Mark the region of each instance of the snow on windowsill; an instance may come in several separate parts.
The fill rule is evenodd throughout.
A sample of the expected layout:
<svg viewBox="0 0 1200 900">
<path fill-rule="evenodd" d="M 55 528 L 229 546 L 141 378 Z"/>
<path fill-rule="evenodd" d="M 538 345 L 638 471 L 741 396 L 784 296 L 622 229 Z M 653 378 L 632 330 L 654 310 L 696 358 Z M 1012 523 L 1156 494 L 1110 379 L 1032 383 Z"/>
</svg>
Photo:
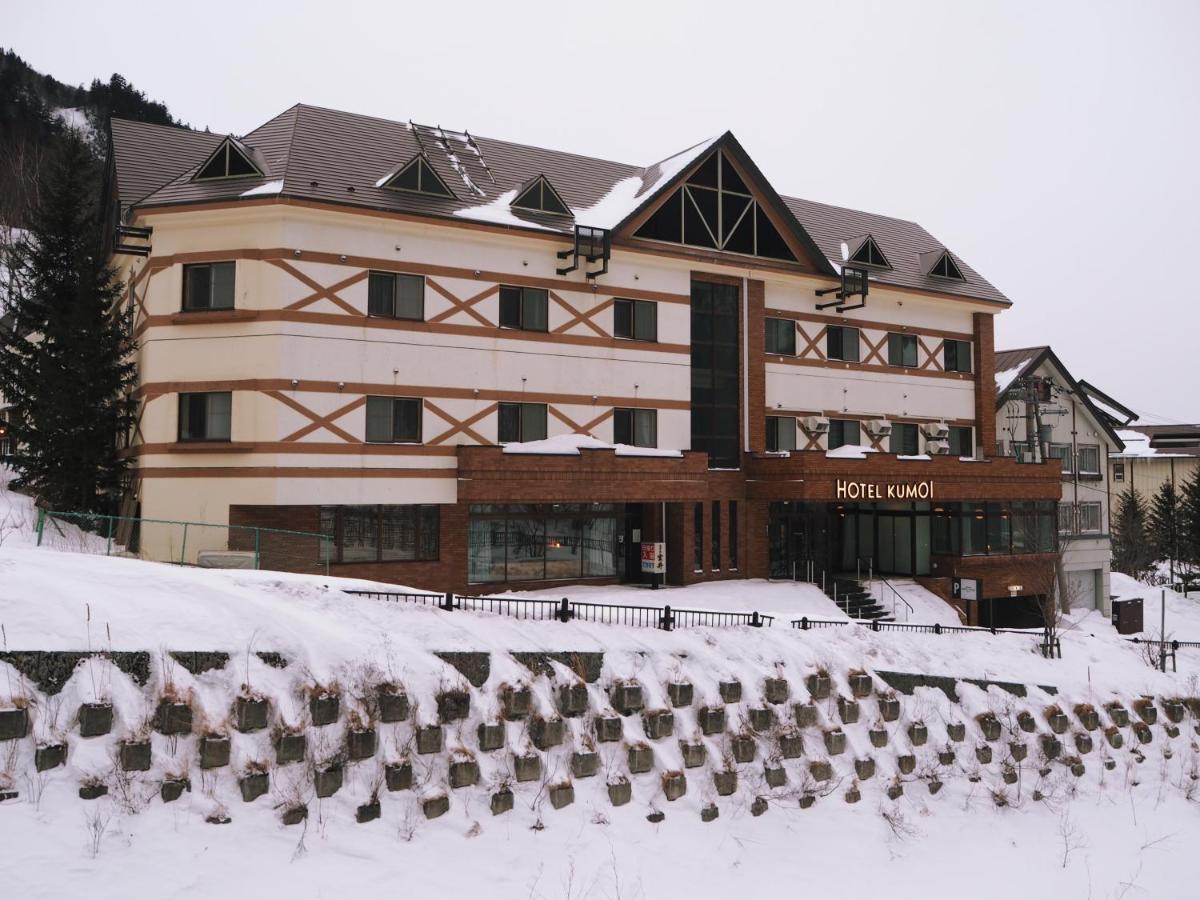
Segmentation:
<svg viewBox="0 0 1200 900">
<path fill-rule="evenodd" d="M 831 450 L 827 450 L 825 454 L 826 458 L 833 459 L 867 459 L 867 454 L 880 452 L 872 448 L 859 445 L 848 444 Z"/>
</svg>

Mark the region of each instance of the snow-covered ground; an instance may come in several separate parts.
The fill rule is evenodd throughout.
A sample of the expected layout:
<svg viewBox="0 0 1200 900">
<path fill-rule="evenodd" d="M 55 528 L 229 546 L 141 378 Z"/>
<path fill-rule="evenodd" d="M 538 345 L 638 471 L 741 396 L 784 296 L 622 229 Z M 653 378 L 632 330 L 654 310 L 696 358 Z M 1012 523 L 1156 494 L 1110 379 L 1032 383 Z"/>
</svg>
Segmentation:
<svg viewBox="0 0 1200 900">
<path fill-rule="evenodd" d="M 753 610 L 781 615 L 774 628 L 650 630 L 581 623 L 535 622 L 350 597 L 340 589 L 369 582 L 267 572 L 205 570 L 32 547 L 27 524 L 10 527 L 0 548 L 0 624 L 9 650 L 138 649 L 153 653 L 151 681 L 144 689 L 104 661 L 80 666 L 57 698 L 34 692 L 15 669 L 0 663 L 0 709 L 15 695 L 34 695 L 34 738 L 69 743 L 68 765 L 33 776 L 31 740 L 0 745 L 0 772 L 21 772 L 18 799 L 0 803 L 0 897 L 335 897 L 403 893 L 418 896 L 524 898 L 697 898 L 824 894 L 853 897 L 1114 898 L 1189 896 L 1194 876 L 1190 852 L 1200 841 L 1200 746 L 1191 715 L 1170 745 L 1158 725 L 1140 763 L 1128 748 L 1086 753 L 1086 775 L 1076 780 L 1060 764 L 1042 778 L 1032 752 L 1013 787 L 1001 784 L 998 764 L 974 763 L 975 714 L 1083 702 L 1200 694 L 1200 651 L 1181 652 L 1179 674 L 1157 672 L 1099 616 L 1081 620 L 1063 633 L 1063 660 L 1043 660 L 1032 639 L 1011 636 L 874 633 L 857 625 L 802 632 L 785 626 L 796 613 L 833 619 L 838 611 L 813 587 L 788 583 L 735 582 L 653 592 L 626 588 L 571 588 L 573 599 L 621 598 L 680 607 Z M 570 675 L 535 676 L 508 655 L 508 650 L 604 650 L 602 678 L 588 689 L 594 706 L 605 704 L 604 685 L 634 677 L 645 686 L 648 707 L 666 706 L 665 682 L 683 678 L 695 684 L 698 705 L 715 701 L 718 681 L 736 676 L 755 705 L 765 676 L 783 675 L 801 700 L 805 674 L 825 667 L 845 693 L 845 672 L 857 667 L 1056 685 L 1054 697 L 1032 687 L 1028 700 L 964 685 L 959 706 L 928 687 L 907 698 L 887 749 L 872 749 L 865 730 L 878 721 L 870 700 L 859 723 L 844 726 L 850 748 L 811 808 L 801 809 L 808 760 L 824 756 L 819 728 L 807 729 L 804 758 L 786 761 L 788 786 L 768 789 L 761 773 L 770 742 L 761 736 L 758 760 L 738 767 L 742 788 L 735 797 L 715 798 L 708 768 L 688 770 L 687 796 L 666 803 L 658 779 L 682 764 L 675 737 L 655 742 L 655 769 L 634 777 L 634 802 L 616 809 L 607 801 L 605 773 L 621 770 L 624 744 L 601 744 L 601 775 L 576 781 L 576 803 L 551 810 L 544 781 L 517 785 L 514 812 L 493 818 L 487 807 L 489 790 L 504 777 L 507 753 L 480 753 L 481 786 L 451 791 L 451 812 L 427 822 L 417 800 L 443 787 L 445 761 L 413 756 L 417 790 L 381 794 L 382 818 L 356 825 L 355 808 L 369 797 L 385 760 L 398 758 L 413 738 L 410 723 L 381 726 L 378 757 L 346 767 L 346 786 L 330 799 L 314 799 L 304 766 L 271 768 L 272 793 L 249 804 L 238 798 L 235 777 L 253 759 L 273 759 L 269 733 L 233 734 L 233 766 L 201 774 L 194 766 L 197 739 L 154 736 L 154 769 L 98 801 L 79 800 L 80 779 L 113 776 L 114 739 L 138 732 L 166 684 L 191 697 L 201 726 L 225 729 L 233 697 L 244 683 L 270 695 L 283 722 L 302 722 L 306 687 L 338 682 L 349 706 L 370 673 L 403 682 L 421 723 L 433 720 L 435 692 L 464 680 L 432 651 L 490 651 L 493 674 L 482 690 L 471 689 L 471 719 L 447 730 L 447 749 L 475 747 L 474 727 L 496 717 L 498 684 L 529 683 L 538 709 L 549 710 L 554 683 Z M 81 739 L 71 725 L 76 706 L 101 695 L 112 699 L 118 720 L 111 739 Z M 226 668 L 193 676 L 170 660 L 165 650 L 224 650 L 234 657 Z M 970 730 L 953 766 L 939 769 L 933 754 L 946 746 L 946 721 L 965 720 Z M 846 804 L 850 759 L 874 755 L 880 772 L 861 784 L 862 802 Z M 160 779 L 185 766 L 192 769 L 193 791 L 170 805 L 156 798 Z M 569 719 L 565 746 L 546 755 L 548 769 L 563 778 L 567 751 L 585 741 L 586 721 Z M 919 763 L 897 802 L 884 797 L 903 752 L 916 752 Z M 310 730 L 314 756 L 336 752 L 345 724 Z M 283 827 L 278 809 L 300 796 L 309 804 L 308 825 Z M 909 751 L 903 729 L 920 718 L 930 729 L 929 745 Z M 676 737 L 698 736 L 694 708 L 676 710 Z M 250 651 L 279 651 L 291 661 L 286 669 L 269 668 Z M 506 725 L 510 748 L 528 741 L 522 722 Z M 714 766 L 728 748 L 716 737 L 703 739 Z M 767 814 L 755 818 L 748 807 L 756 792 L 769 799 Z M 837 723 L 836 705 L 820 702 L 820 726 Z M 721 817 L 702 824 L 698 810 L 715 799 Z M 215 809 L 226 809 L 233 821 L 220 827 L 204 821 Z M 627 741 L 642 737 L 636 716 L 623 721 Z M 0 519 L 28 501 L 0 497 Z M 947 786 L 933 797 L 926 782 L 936 770 Z M 931 606 L 906 584 L 901 588 L 914 606 Z M 738 727 L 745 709 L 730 706 L 730 727 Z M 656 808 L 667 815 L 659 825 L 645 819 Z"/>
</svg>

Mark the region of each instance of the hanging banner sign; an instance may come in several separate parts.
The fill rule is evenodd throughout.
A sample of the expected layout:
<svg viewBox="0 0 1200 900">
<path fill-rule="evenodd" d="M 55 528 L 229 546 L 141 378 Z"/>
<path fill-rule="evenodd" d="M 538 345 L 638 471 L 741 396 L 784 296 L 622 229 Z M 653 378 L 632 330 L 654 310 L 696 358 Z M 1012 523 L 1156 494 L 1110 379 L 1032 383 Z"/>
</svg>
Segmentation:
<svg viewBox="0 0 1200 900">
<path fill-rule="evenodd" d="M 910 483 L 878 483 L 851 481 L 838 479 L 836 483 L 836 499 L 841 500 L 928 500 L 934 497 L 934 484 L 932 480 Z"/>
</svg>

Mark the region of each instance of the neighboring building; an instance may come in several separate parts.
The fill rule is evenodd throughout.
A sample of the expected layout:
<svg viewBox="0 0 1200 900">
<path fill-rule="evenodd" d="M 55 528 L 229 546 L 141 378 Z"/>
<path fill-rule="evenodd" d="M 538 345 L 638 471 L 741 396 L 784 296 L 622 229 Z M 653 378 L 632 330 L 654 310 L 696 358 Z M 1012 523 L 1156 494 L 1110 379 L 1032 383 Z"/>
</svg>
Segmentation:
<svg viewBox="0 0 1200 900">
<path fill-rule="evenodd" d="M 1182 485 L 1200 466 L 1200 425 L 1194 424 L 1177 425 L 1126 425 L 1119 433 L 1125 445 L 1124 451 L 1110 457 L 1110 476 L 1114 495 L 1118 495 L 1130 487 L 1135 487 L 1149 503 L 1164 483 L 1173 483 L 1178 491 Z"/>
<path fill-rule="evenodd" d="M 1112 494 L 1108 474 L 1109 459 L 1124 448 L 1110 413 L 1117 404 L 1109 398 L 1108 408 L 1095 404 L 1096 389 L 1075 380 L 1049 346 L 996 351 L 997 453 L 1024 461 L 1048 457 L 1060 461 L 1064 492 L 1058 508 L 1058 527 L 1067 598 L 1073 607 L 1094 608 L 1110 614 L 1111 547 L 1109 529 Z"/>
<path fill-rule="evenodd" d="M 780 196 L 728 132 L 646 168 L 298 104 L 241 139 L 113 120 L 109 183 L 118 254 L 137 319 L 142 408 L 134 445 L 137 498 L 143 517 L 251 524 L 333 534 L 332 571 L 439 589 L 491 590 L 556 582 L 641 580 L 640 541 L 665 541 L 669 583 L 744 577 L 797 577 L 873 565 L 875 571 L 920 576 L 948 596 L 951 576 L 983 577 L 985 594 L 1014 612 L 1009 586 L 1044 592 L 1056 555 L 1054 523 L 1061 486 L 1057 462 L 1033 466 L 994 456 L 993 316 L 1011 304 L 998 290 L 915 223 Z M 193 529 L 187 552 L 225 548 L 217 530 Z M 1014 515 L 1029 527 L 1015 543 L 1007 524 Z"/>
</svg>

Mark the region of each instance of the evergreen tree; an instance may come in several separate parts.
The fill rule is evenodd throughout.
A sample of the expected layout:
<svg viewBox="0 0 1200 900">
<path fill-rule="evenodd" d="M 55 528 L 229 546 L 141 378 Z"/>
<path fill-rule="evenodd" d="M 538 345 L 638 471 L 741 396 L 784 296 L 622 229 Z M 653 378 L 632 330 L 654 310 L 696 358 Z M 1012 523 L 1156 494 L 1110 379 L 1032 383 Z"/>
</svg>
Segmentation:
<svg viewBox="0 0 1200 900">
<path fill-rule="evenodd" d="M 1152 499 L 1149 514 L 1149 524 L 1150 542 L 1155 561 L 1168 561 L 1173 564 L 1173 568 L 1177 573 L 1180 556 L 1179 527 L 1179 504 L 1174 485 L 1171 481 L 1165 481 Z"/>
<path fill-rule="evenodd" d="M 44 175 L 28 232 L 9 252 L 11 277 L 6 298 L 11 327 L 0 336 L 0 391 L 10 404 L 10 430 L 18 485 L 52 509 L 102 512 L 114 509 L 126 463 L 118 450 L 119 442 L 133 425 L 134 402 L 129 395 L 135 385 L 134 348 L 128 314 L 120 309 L 121 286 L 103 256 L 97 219 L 99 192 L 91 152 L 82 138 L 72 132 L 63 139 Z"/>
<path fill-rule="evenodd" d="M 1112 529 L 1113 569 L 1143 581 L 1154 564 L 1154 554 L 1150 547 L 1147 506 L 1140 492 L 1131 487 L 1121 494 L 1118 500 L 1117 512 Z"/>
<path fill-rule="evenodd" d="M 1179 559 L 1185 567 L 1193 570 L 1200 567 L 1200 467 L 1195 467 L 1191 474 L 1182 484 L 1178 501 Z"/>
</svg>

